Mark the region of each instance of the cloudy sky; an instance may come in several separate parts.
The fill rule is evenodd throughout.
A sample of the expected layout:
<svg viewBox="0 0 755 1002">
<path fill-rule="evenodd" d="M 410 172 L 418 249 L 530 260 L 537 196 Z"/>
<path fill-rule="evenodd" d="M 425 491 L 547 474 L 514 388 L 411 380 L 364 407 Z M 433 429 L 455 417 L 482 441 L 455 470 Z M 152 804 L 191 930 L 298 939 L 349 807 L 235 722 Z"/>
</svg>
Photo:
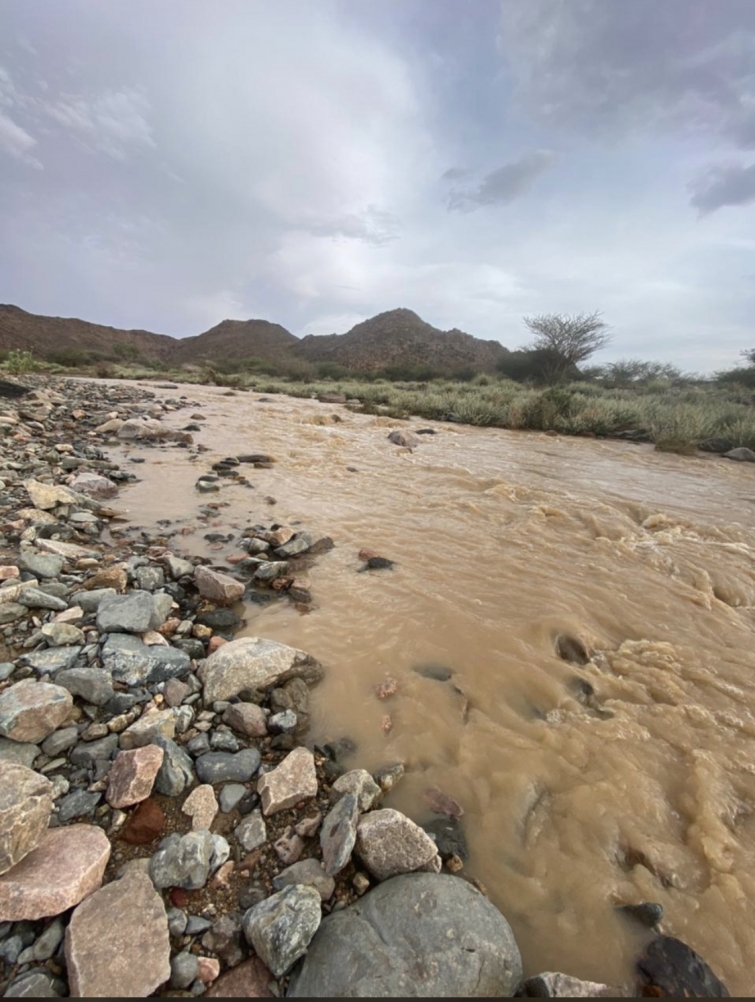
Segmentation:
<svg viewBox="0 0 755 1002">
<path fill-rule="evenodd" d="M 740 349 L 755 344 L 755 2 L 749 0 L 223 0 L 3 0 L 0 42 L 0 300 L 34 311 L 183 336 L 200 332 L 225 317 L 261 317 L 280 322 L 295 334 L 345 332 L 355 321 L 403 305 L 442 329 L 456 327 L 514 348 L 526 341 L 523 314 L 602 310 L 616 340 L 597 360 L 636 357 L 676 362 L 687 370 L 705 371 L 736 361 Z"/>
</svg>

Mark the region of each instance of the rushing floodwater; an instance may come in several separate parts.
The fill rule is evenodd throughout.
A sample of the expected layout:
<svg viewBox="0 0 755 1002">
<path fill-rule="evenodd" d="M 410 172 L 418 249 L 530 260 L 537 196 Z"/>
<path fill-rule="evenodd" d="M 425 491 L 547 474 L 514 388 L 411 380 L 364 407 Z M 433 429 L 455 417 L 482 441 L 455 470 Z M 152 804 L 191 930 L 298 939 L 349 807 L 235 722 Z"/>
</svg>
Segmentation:
<svg viewBox="0 0 755 1002">
<path fill-rule="evenodd" d="M 328 677 L 314 692 L 314 737 L 351 736 L 360 746 L 355 763 L 370 769 L 402 760 L 408 773 L 387 801 L 420 821 L 430 815 L 424 791 L 437 786 L 461 803 L 471 855 L 466 871 L 480 880 L 514 927 L 529 974 L 549 969 L 609 982 L 624 979 L 643 937 L 613 906 L 655 900 L 665 907 L 664 931 L 690 942 L 736 994 L 752 995 L 755 936 L 755 614 L 755 469 L 713 457 L 679 458 L 636 445 L 443 425 L 412 453 L 387 443 L 387 432 L 398 423 L 308 401 L 187 387 L 157 394 L 198 400 L 207 419 L 194 439 L 210 448 L 197 462 L 177 448 L 113 450 L 114 456 L 143 455 L 142 482 L 122 492 L 120 506 L 137 525 L 152 527 L 159 518 L 192 520 L 206 501 L 228 501 L 217 519 L 222 527 L 295 520 L 337 543 L 309 572 L 316 610 L 302 616 L 287 602 L 247 609 L 247 632 L 302 647 L 324 663 Z M 244 469 L 255 489 L 225 483 L 220 494 L 198 495 L 192 484 L 216 459 L 257 450 L 277 457 L 274 470 Z M 564 633 L 579 637 L 595 655 L 581 668 L 557 657 L 555 639 Z M 394 571 L 357 573 L 363 546 L 397 561 Z M 429 661 L 452 668 L 454 685 L 422 677 L 412 669 Z M 202 528 L 180 540 L 186 552 L 211 554 L 221 567 L 226 554 L 207 551 Z M 373 693 L 388 674 L 399 680 L 399 692 L 384 702 Z M 186 425 L 190 409 L 167 416 L 172 427 Z M 578 679 L 592 683 L 595 695 L 583 703 Z"/>
</svg>

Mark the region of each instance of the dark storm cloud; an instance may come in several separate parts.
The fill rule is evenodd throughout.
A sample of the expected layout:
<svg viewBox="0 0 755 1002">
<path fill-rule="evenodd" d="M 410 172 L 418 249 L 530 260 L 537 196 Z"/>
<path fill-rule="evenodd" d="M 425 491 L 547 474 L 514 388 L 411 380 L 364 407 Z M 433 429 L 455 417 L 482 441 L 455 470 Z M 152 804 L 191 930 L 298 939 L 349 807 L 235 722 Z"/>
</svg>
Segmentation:
<svg viewBox="0 0 755 1002">
<path fill-rule="evenodd" d="M 690 185 L 693 193 L 690 203 L 704 214 L 710 213 L 724 206 L 744 205 L 755 201 L 755 163 L 745 167 L 741 164 L 732 163 L 727 165 L 720 165 L 712 168 Z"/>
<path fill-rule="evenodd" d="M 517 160 L 506 164 L 485 175 L 479 185 L 465 189 L 455 189 L 449 194 L 448 206 L 450 210 L 471 211 L 482 206 L 507 204 L 528 192 L 532 187 L 536 179 L 550 167 L 556 157 L 551 151 L 539 150 L 526 154 Z"/>
</svg>

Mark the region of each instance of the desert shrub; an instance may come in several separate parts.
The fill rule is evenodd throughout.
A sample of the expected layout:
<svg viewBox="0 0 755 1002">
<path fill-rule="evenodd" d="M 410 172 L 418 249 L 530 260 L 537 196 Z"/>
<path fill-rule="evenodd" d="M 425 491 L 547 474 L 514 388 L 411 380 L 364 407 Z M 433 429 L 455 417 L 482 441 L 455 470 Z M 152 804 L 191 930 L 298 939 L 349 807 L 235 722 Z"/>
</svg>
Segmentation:
<svg viewBox="0 0 755 1002">
<path fill-rule="evenodd" d="M 13 349 L 8 351 L 4 364 L 6 371 L 13 375 L 21 375 L 36 371 L 38 367 L 36 361 L 32 352 L 28 350 Z"/>
</svg>

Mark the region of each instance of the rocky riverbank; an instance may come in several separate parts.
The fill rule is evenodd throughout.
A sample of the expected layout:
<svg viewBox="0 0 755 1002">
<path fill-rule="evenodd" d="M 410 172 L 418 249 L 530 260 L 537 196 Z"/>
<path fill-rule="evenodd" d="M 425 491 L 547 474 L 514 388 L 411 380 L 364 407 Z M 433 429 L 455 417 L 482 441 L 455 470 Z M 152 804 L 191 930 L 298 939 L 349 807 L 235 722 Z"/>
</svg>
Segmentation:
<svg viewBox="0 0 755 1002">
<path fill-rule="evenodd" d="M 204 415 L 185 395 L 158 401 L 146 390 L 79 381 L 42 382 L 19 396 L 6 387 L 0 406 L 0 987 L 7 997 L 197 995 L 218 997 L 634 994 L 638 985 L 606 987 L 549 974 L 523 983 L 519 951 L 507 922 L 467 873 L 460 806 L 437 790 L 437 820 L 423 828 L 383 802 L 403 774 L 402 762 L 390 762 L 373 774 L 354 767 L 354 746 L 347 737 L 319 748 L 308 739 L 309 690 L 328 670 L 312 654 L 263 638 L 233 638 L 242 621 L 240 602 L 291 601 L 304 614 L 313 602 L 307 571 L 334 541 L 269 519 L 271 497 L 259 498 L 259 519 L 237 535 L 229 569 L 173 550 L 180 529 L 166 520 L 165 535 L 151 537 L 124 523 L 117 509 L 119 487 L 136 476 L 107 459 L 107 448 L 135 441 L 162 450 L 187 449 L 200 464 L 202 450 L 192 439 Z M 726 990 L 682 943 L 657 935 L 638 968 L 638 984 L 665 994 L 693 967 L 698 981 L 683 982 L 688 994 L 722 994 Z M 222 502 L 205 500 L 227 477 L 244 484 L 244 468 L 266 469 L 275 459 L 263 452 L 225 458 L 197 479 L 198 523 L 215 529 L 215 543 L 232 538 L 220 521 Z M 186 426 L 171 432 L 162 419 L 170 412 L 186 410 Z"/>
</svg>

